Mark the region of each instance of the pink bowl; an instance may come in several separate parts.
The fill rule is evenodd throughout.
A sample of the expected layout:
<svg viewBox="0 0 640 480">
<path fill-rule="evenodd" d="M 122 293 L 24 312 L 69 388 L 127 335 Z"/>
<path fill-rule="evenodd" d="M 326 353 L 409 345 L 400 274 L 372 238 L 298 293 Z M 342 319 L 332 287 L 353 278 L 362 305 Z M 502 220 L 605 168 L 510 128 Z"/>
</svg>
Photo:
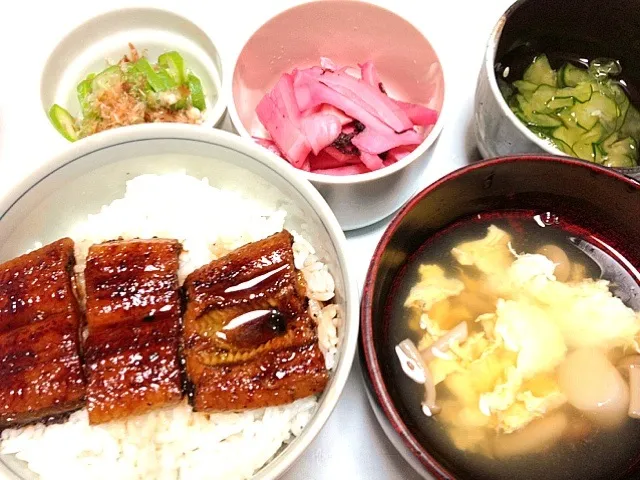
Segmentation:
<svg viewBox="0 0 640 480">
<path fill-rule="evenodd" d="M 233 68 L 228 87 L 231 98 L 229 112 L 235 128 L 242 137 L 261 136 L 267 135 L 255 113 L 256 106 L 265 93 L 272 88 L 283 72 L 290 72 L 294 68 L 318 65 L 321 56 L 329 57 L 338 64 L 355 66 L 368 60 L 373 61 L 390 96 L 405 101 L 422 104 L 442 113 L 445 95 L 443 70 L 437 55 L 430 43 L 418 29 L 405 19 L 390 11 L 364 2 L 345 0 L 326 0 L 303 4 L 285 11 L 274 17 L 258 29 L 245 44 Z M 420 176 L 428 160 L 427 151 L 439 134 L 443 123 L 443 114 L 430 130 L 424 142 L 411 154 L 395 164 L 374 172 L 345 177 L 337 177 L 298 171 L 314 184 L 330 204 L 344 229 L 358 228 L 382 219 L 400 207 L 418 189 Z"/>
</svg>

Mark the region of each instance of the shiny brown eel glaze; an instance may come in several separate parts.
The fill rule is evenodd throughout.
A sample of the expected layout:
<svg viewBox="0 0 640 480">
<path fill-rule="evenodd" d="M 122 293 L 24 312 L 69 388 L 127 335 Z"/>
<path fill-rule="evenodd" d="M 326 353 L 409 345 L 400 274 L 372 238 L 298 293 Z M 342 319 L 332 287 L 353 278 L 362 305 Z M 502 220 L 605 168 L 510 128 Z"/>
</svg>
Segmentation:
<svg viewBox="0 0 640 480">
<path fill-rule="evenodd" d="M 179 339 L 181 304 L 177 274 L 181 245 L 177 240 L 154 239 L 148 240 L 113 241 L 90 246 L 85 272 L 88 337 L 85 342 L 85 369 L 88 381 L 87 396 L 90 423 L 96 424 L 143 413 L 149 410 L 178 403 L 182 397 L 182 379 L 179 356 Z"/>
<path fill-rule="evenodd" d="M 84 322 L 75 295 L 73 241 L 64 239 L 0 265 L 0 428 L 41 420 L 73 411 L 86 403 L 92 425 L 107 422 L 178 403 L 184 394 L 180 350 L 182 345 L 193 405 L 197 411 L 226 411 L 280 405 L 323 391 L 329 378 L 317 342 L 316 326 L 308 315 L 304 280 L 293 264 L 292 236 L 286 231 L 240 248 L 190 274 L 183 287 L 187 306 L 181 329 L 182 302 L 177 278 L 178 260 L 182 248 L 178 241 L 165 239 L 112 241 L 90 247 L 85 270 L 87 335 L 83 345 L 84 371 L 81 363 L 79 333 Z"/>
<path fill-rule="evenodd" d="M 183 346 L 193 405 L 197 411 L 224 411 L 280 405 L 320 392 L 325 388 L 328 378 L 323 356 L 318 347 L 315 326 L 308 314 L 304 280 L 294 266 L 291 233 L 285 231 L 242 247 L 190 274 L 185 281 L 184 288 L 187 304 L 184 320 Z"/>
<path fill-rule="evenodd" d="M 82 317 L 75 294 L 73 271 L 75 260 L 73 252 L 74 244 L 70 238 L 64 238 L 53 243 L 0 265 L 0 428 L 23 424 L 67 413 L 81 407 L 85 397 L 85 382 L 80 359 L 79 332 Z"/>
</svg>

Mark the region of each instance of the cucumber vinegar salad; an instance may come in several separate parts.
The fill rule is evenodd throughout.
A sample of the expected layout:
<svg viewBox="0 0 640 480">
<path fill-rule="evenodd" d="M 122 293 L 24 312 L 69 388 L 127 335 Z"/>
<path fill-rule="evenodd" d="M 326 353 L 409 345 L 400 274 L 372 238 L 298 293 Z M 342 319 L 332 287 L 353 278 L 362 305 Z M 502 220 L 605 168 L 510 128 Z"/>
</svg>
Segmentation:
<svg viewBox="0 0 640 480">
<path fill-rule="evenodd" d="M 102 131 L 122 126 L 144 123 L 159 122 L 174 122 L 196 124 L 202 123 L 206 106 L 205 97 L 200 79 L 186 68 L 183 57 L 177 51 L 169 51 L 159 56 L 155 64 L 150 63 L 146 56 L 141 56 L 133 45 L 129 43 L 130 53 L 126 55 L 116 64 L 110 66 L 98 74 L 90 74 L 77 85 L 77 94 L 81 109 L 81 116 L 75 118 L 61 106 L 54 104 L 49 111 L 49 118 L 56 129 L 69 141 L 74 141 Z"/>
<path fill-rule="evenodd" d="M 515 115 L 534 133 L 550 142 L 565 154 L 610 167 L 626 168 L 638 166 L 638 142 L 640 138 L 640 114 L 630 101 L 623 87 L 623 83 L 615 79 L 622 71 L 619 61 L 607 59 L 594 59 L 586 69 L 566 62 L 558 71 L 551 67 L 546 55 L 542 54 L 535 57 L 532 63 L 526 70 L 522 80 L 517 80 L 511 85 L 500 81 L 502 92 Z"/>
</svg>

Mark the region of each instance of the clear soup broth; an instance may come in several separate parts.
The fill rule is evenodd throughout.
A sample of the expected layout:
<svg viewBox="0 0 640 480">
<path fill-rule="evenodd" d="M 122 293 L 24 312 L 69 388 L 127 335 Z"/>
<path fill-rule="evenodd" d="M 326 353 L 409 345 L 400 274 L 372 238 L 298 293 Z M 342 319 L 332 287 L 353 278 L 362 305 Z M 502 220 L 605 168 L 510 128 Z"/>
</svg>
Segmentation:
<svg viewBox="0 0 640 480">
<path fill-rule="evenodd" d="M 612 479 L 633 468 L 640 449 L 640 419 L 628 417 L 628 405 L 635 392 L 629 389 L 628 364 L 637 360 L 635 325 L 640 324 L 637 270 L 603 241 L 552 215 L 515 211 L 477 215 L 454 224 L 429 240 L 405 265 L 396 280 L 386 308 L 390 379 L 388 388 L 407 426 L 445 468 L 457 477 L 479 479 Z M 395 346 L 410 338 L 420 355 L 435 386 L 437 410 L 429 417 L 423 410 L 426 386 L 411 379 L 403 368 Z M 530 270 L 549 268 L 544 258 L 523 255 L 539 253 L 552 258 L 557 278 L 529 279 Z M 586 371 L 581 371 L 580 353 L 601 351 L 606 367 L 600 380 L 590 362 L 598 355 L 587 356 Z M 466 340 L 430 347 L 461 323 L 465 323 Z M 581 288 L 612 292 L 606 301 L 583 300 L 577 292 Z M 499 264 L 504 252 L 492 259 L 486 256 L 505 245 L 512 257 L 508 277 Z M 597 330 L 611 326 L 624 331 L 625 339 L 605 339 Z M 608 412 L 587 403 L 599 401 L 610 394 L 614 411 Z M 575 322 L 565 312 L 579 312 L 586 301 L 596 306 Z M 542 312 L 546 317 L 526 335 L 525 319 L 539 318 Z M 549 244 L 560 248 L 566 254 L 558 265 L 558 251 L 549 251 Z M 440 267 L 443 281 L 436 269 L 420 270 L 425 265 Z M 536 283 L 519 283 L 521 275 Z M 429 284 L 427 275 L 440 279 Z M 566 291 L 573 295 L 563 299 L 561 293 Z M 598 279 L 610 281 L 606 287 Z M 628 324 L 622 329 L 623 316 Z"/>
</svg>

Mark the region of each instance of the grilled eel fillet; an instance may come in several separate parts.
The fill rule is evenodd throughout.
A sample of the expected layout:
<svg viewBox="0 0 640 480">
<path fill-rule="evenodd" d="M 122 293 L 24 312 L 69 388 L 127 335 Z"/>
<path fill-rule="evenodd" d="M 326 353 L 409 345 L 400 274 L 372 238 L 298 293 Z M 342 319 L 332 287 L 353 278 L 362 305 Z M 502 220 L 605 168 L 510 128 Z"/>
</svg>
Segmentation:
<svg viewBox="0 0 640 480">
<path fill-rule="evenodd" d="M 85 397 L 85 385 L 79 352 L 79 331 L 81 323 L 81 314 L 75 294 L 73 267 L 75 262 L 73 241 L 67 237 L 0 265 L 0 428 L 33 422 L 48 417 L 59 415 L 81 407 Z"/>
<path fill-rule="evenodd" d="M 182 397 L 182 381 L 179 357 L 179 337 L 181 306 L 177 274 L 179 255 L 182 247 L 177 240 L 154 239 L 148 240 L 113 241 L 90 246 L 85 272 L 86 296 L 86 315 L 89 334 L 84 346 L 87 381 L 87 402 L 90 424 L 97 424 L 145 412 L 152 409 L 177 403 Z"/>
<path fill-rule="evenodd" d="M 190 274 L 184 284 L 187 302 L 183 333 L 183 349 L 186 360 L 186 371 L 191 384 L 192 402 L 196 411 L 224 411 L 280 405 L 320 392 L 325 388 L 328 378 L 323 356 L 318 347 L 315 325 L 308 315 L 304 281 L 300 273 L 294 266 L 291 233 L 284 231 L 268 238 L 242 247 Z"/>
</svg>

